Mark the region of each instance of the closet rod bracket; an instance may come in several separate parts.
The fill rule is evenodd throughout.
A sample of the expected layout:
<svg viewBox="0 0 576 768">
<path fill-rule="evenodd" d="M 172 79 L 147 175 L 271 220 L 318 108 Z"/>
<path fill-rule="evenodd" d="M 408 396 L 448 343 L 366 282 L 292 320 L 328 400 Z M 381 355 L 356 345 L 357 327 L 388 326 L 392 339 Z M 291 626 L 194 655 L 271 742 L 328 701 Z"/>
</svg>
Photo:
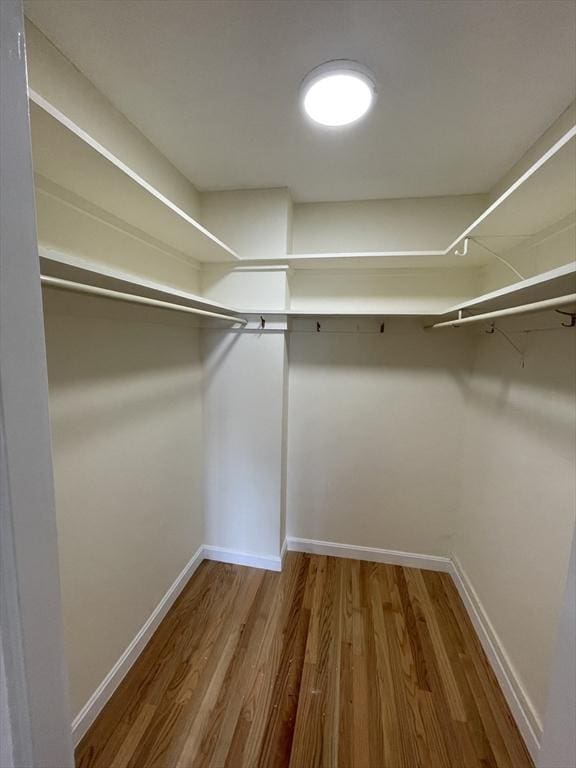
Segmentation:
<svg viewBox="0 0 576 768">
<path fill-rule="evenodd" d="M 576 326 L 576 313 L 569 312 L 562 310 L 556 309 L 558 310 L 554 310 L 559 314 L 564 315 L 570 318 L 570 322 L 562 322 L 561 325 L 568 328 Z"/>
</svg>

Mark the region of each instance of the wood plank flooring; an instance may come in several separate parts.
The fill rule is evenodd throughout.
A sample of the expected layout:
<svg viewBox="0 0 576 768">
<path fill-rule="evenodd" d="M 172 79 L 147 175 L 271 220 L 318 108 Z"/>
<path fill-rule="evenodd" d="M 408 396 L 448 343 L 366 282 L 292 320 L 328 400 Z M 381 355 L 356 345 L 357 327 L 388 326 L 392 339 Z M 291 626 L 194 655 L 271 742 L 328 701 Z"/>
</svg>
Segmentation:
<svg viewBox="0 0 576 768">
<path fill-rule="evenodd" d="M 530 768 L 532 763 L 449 575 L 439 573 L 335 558 L 289 553 L 282 574 L 213 562 L 203 562 L 136 663 L 77 749 L 77 768 L 445 768 Z"/>
</svg>

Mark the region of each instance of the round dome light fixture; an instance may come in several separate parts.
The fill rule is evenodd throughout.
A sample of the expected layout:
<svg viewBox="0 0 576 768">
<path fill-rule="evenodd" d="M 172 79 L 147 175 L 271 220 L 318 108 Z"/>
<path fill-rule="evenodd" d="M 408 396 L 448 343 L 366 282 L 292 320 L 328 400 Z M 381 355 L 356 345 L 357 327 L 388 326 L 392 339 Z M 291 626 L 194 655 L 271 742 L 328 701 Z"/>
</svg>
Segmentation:
<svg viewBox="0 0 576 768">
<path fill-rule="evenodd" d="M 367 68 L 357 62 L 349 60 L 334 60 L 321 65 L 310 72 L 303 80 L 300 89 L 302 106 L 306 114 L 315 122 L 325 126 L 336 127 L 344 126 L 357 121 L 369 111 L 376 98 L 376 88 L 373 76 Z"/>
</svg>

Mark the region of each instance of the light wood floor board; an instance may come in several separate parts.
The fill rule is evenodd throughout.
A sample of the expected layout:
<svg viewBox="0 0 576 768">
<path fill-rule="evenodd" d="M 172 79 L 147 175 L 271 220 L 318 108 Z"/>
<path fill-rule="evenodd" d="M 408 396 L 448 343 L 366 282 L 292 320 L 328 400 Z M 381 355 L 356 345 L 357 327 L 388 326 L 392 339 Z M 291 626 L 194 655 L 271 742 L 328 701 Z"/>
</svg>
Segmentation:
<svg viewBox="0 0 576 768">
<path fill-rule="evenodd" d="M 532 768 L 532 763 L 449 574 L 298 553 L 289 553 L 282 573 L 206 561 L 198 569 L 140 657 L 76 750 L 77 768 L 421 768 Z"/>
</svg>

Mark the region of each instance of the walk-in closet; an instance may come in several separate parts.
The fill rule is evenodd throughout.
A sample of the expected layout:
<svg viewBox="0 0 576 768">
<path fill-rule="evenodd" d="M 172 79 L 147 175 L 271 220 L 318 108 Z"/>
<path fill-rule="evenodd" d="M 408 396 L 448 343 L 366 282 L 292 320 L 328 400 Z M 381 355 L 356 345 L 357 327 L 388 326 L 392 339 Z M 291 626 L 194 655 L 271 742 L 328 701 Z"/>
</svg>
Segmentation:
<svg viewBox="0 0 576 768">
<path fill-rule="evenodd" d="M 576 656 L 574 540 L 576 500 L 576 5 L 570 0 L 2 0 L 0 339 L 1 673 L 2 768 L 576 768 Z"/>
</svg>

